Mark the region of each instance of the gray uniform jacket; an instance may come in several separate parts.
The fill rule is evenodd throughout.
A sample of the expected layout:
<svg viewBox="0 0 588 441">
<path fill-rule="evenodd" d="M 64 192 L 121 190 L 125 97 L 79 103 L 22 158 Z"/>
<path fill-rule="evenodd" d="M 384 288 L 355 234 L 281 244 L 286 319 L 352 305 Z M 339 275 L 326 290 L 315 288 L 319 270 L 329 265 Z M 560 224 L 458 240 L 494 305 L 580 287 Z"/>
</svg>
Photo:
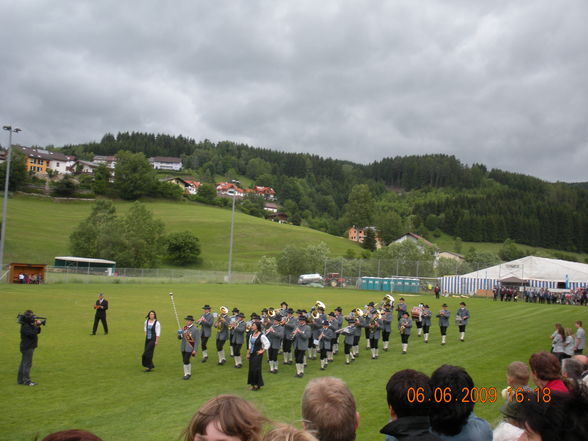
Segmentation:
<svg viewBox="0 0 588 441">
<path fill-rule="evenodd" d="M 183 334 L 180 338 L 181 338 L 181 352 L 190 352 L 197 351 L 200 341 L 200 336 L 201 334 L 199 329 L 195 325 L 191 325 L 188 330 L 194 341 L 194 346 L 187 343 L 186 339 Z"/>
<path fill-rule="evenodd" d="M 375 322 L 374 320 L 375 324 L 373 327 L 370 327 L 369 338 L 372 339 L 379 339 L 380 337 L 380 332 L 383 326 L 383 322 L 382 319 L 376 319 Z"/>
<path fill-rule="evenodd" d="M 345 336 L 344 343 L 348 345 L 353 345 L 355 336 L 354 337 L 355 330 L 356 328 L 352 326 L 353 327 L 345 327 L 345 328 L 341 333 Z M 352 325 L 347 325 L 350 326 Z"/>
<path fill-rule="evenodd" d="M 413 323 L 412 319 L 408 318 L 401 318 L 398 323 L 398 327 L 399 331 L 400 329 L 404 324 L 404 331 L 401 333 L 404 335 L 410 335 L 410 331 Z"/>
<path fill-rule="evenodd" d="M 224 326 L 218 329 L 216 337 L 217 340 L 221 340 L 224 341 L 228 339 L 228 328 L 229 320 L 230 320 L 228 316 L 226 316 L 221 320 L 224 320 Z M 217 319 L 218 321 L 218 316 Z"/>
<path fill-rule="evenodd" d="M 354 336 L 361 336 L 362 334 L 362 328 L 364 327 L 364 323 L 363 318 L 360 318 L 356 319 L 354 331 Z"/>
<path fill-rule="evenodd" d="M 319 349 L 325 349 L 328 351 L 330 351 L 332 347 L 331 343 L 336 334 L 335 333 L 331 328 L 322 328 L 320 333 L 319 336 Z"/>
<path fill-rule="evenodd" d="M 279 325 L 272 325 L 266 332 L 266 336 L 270 342 L 270 348 L 275 349 L 280 349 L 282 340 L 284 335 L 284 328 Z"/>
<path fill-rule="evenodd" d="M 432 312 L 429 310 L 431 309 L 423 309 L 422 318 L 423 327 L 424 326 L 431 326 L 431 322 Z"/>
<path fill-rule="evenodd" d="M 213 325 L 214 321 L 214 318 L 211 312 L 204 314 L 201 317 L 202 321 L 200 323 L 202 329 L 201 330 L 201 336 L 204 337 L 210 337 L 212 333 L 211 329 Z"/>
<path fill-rule="evenodd" d="M 390 311 L 391 312 L 387 312 L 383 315 L 382 322 L 383 327 L 382 330 L 389 333 L 391 332 L 392 312 Z"/>
<path fill-rule="evenodd" d="M 292 316 L 285 322 L 284 327 L 284 334 L 283 338 L 286 339 L 290 339 L 292 335 L 292 332 L 296 329 L 298 320 L 296 317 Z"/>
<path fill-rule="evenodd" d="M 241 321 L 237 324 L 236 324 L 234 329 L 233 330 L 231 339 L 231 343 L 236 345 L 245 343 L 244 342 L 244 333 L 246 329 L 246 325 L 245 321 Z"/>
<path fill-rule="evenodd" d="M 456 323 L 458 323 L 457 317 L 461 317 L 461 325 L 467 325 L 468 320 L 470 315 L 468 310 L 465 308 L 463 309 L 459 308 L 456 313 Z"/>
<path fill-rule="evenodd" d="M 442 327 L 448 327 L 449 325 L 449 319 L 451 314 L 450 311 L 446 310 L 445 310 L 443 315 L 440 313 L 435 316 L 439 318 L 439 326 Z"/>
<path fill-rule="evenodd" d="M 397 313 L 398 311 L 397 317 L 399 321 L 402 317 L 403 313 L 407 311 L 407 305 L 404 303 L 399 303 L 397 306 Z"/>
<path fill-rule="evenodd" d="M 312 320 L 310 326 L 312 330 L 312 338 L 314 339 L 318 339 L 322 329 L 322 322 L 327 319 L 325 314 L 319 314 L 318 318 L 316 320 Z"/>
<path fill-rule="evenodd" d="M 302 332 L 296 334 L 293 342 L 293 346 L 295 350 L 307 350 L 309 345 L 309 340 L 312 336 L 310 326 L 306 325 L 297 328 Z"/>
</svg>

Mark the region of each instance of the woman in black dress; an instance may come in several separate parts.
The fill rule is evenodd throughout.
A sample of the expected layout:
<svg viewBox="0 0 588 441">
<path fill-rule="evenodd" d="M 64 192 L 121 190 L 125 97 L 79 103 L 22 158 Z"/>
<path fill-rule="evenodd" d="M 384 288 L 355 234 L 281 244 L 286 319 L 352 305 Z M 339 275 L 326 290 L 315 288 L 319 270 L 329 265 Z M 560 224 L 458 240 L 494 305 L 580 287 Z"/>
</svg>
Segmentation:
<svg viewBox="0 0 588 441">
<path fill-rule="evenodd" d="M 144 325 L 145 341 L 144 352 L 142 356 L 142 365 L 146 368 L 144 372 L 150 372 L 154 368 L 153 359 L 154 351 L 159 339 L 160 333 L 160 324 L 157 319 L 155 310 L 148 311 Z"/>
<path fill-rule="evenodd" d="M 261 323 L 258 321 L 254 321 L 251 326 L 251 331 L 247 354 L 247 358 L 249 362 L 248 380 L 247 384 L 251 385 L 251 390 L 259 390 L 264 384 L 262 376 L 262 363 L 263 353 L 269 349 L 270 343 L 266 336 L 261 331 Z"/>
</svg>

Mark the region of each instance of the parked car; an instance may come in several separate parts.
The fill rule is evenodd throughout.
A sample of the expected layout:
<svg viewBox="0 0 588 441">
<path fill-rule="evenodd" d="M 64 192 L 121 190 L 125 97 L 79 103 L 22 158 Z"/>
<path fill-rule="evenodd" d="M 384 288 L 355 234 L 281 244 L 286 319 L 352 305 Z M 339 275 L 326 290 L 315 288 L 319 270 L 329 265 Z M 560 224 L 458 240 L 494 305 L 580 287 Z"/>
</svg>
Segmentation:
<svg viewBox="0 0 588 441">
<path fill-rule="evenodd" d="M 318 283 L 322 284 L 323 283 L 323 279 L 321 275 L 317 273 L 313 274 L 304 274 L 300 275 L 298 280 L 298 284 L 305 285 L 311 284 L 312 283 Z"/>
</svg>

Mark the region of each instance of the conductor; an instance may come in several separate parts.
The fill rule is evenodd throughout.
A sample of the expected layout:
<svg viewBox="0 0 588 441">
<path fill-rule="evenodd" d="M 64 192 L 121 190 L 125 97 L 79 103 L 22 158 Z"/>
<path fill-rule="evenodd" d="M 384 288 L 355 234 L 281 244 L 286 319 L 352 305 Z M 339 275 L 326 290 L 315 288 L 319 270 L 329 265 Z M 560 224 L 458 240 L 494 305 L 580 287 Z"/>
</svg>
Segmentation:
<svg viewBox="0 0 588 441">
<path fill-rule="evenodd" d="M 106 311 L 108 308 L 108 301 L 104 297 L 103 293 L 99 293 L 98 298 L 94 306 L 95 311 L 95 315 L 92 334 L 90 335 L 96 335 L 97 330 L 99 321 L 101 321 L 103 326 L 105 335 L 108 335 L 108 327 L 106 319 Z"/>
</svg>

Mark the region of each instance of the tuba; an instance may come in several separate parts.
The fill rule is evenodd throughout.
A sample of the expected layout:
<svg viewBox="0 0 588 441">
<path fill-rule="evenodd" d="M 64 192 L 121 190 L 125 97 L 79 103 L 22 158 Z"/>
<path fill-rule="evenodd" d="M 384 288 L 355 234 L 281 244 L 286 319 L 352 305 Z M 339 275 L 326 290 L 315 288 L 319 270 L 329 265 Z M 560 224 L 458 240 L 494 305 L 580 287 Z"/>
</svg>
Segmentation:
<svg viewBox="0 0 588 441">
<path fill-rule="evenodd" d="M 267 312 L 268 317 L 272 318 L 276 316 L 276 313 L 275 308 L 271 307 L 268 308 L 268 314 Z"/>
<path fill-rule="evenodd" d="M 226 315 L 227 315 L 229 311 L 227 307 L 223 306 L 222 305 L 219 309 L 220 314 L 219 315 L 216 320 L 213 326 L 220 330 L 223 330 L 226 325 L 226 323 L 224 319 Z"/>
<path fill-rule="evenodd" d="M 326 309 L 326 307 L 324 303 L 319 300 L 317 300 L 314 306 L 316 309 L 321 308 L 324 310 Z"/>
</svg>

